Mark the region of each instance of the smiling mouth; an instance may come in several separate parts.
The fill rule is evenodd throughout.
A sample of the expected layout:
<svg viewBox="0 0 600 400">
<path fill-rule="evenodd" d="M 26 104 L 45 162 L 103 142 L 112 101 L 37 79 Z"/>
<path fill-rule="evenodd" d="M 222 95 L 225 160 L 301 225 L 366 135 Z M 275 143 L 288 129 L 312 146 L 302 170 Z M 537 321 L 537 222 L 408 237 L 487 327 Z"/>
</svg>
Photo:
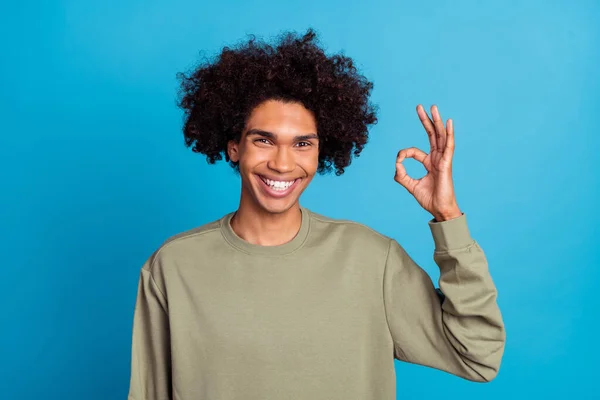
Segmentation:
<svg viewBox="0 0 600 400">
<path fill-rule="evenodd" d="M 279 190 L 283 191 L 287 189 L 295 183 L 295 182 L 301 178 L 299 178 L 292 180 L 272 180 L 265 177 L 261 175 L 258 175 L 261 180 L 267 185 L 271 188 L 275 190 Z"/>
<path fill-rule="evenodd" d="M 257 175 L 260 180 L 263 184 L 263 186 L 268 194 L 274 197 L 281 197 L 286 195 L 292 191 L 297 185 L 301 180 L 303 178 L 299 178 L 292 180 L 272 180 L 265 177 L 261 175 Z"/>
</svg>

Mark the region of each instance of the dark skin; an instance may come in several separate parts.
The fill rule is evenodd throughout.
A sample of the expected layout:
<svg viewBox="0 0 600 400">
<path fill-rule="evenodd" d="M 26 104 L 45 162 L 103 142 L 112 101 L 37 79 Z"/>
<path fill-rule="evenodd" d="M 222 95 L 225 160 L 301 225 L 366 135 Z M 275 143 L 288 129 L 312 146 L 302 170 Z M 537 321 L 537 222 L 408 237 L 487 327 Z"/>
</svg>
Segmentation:
<svg viewBox="0 0 600 400">
<path fill-rule="evenodd" d="M 455 218 L 462 215 L 456 200 L 452 175 L 452 164 L 455 145 L 453 121 L 449 119 L 445 126 L 438 109 L 435 105 L 431 107 L 432 120 L 421 105 L 417 105 L 417 113 L 429 137 L 430 149 L 429 154 L 415 147 L 406 148 L 399 151 L 396 161 L 396 172 L 394 180 L 406 188 L 409 192 L 425 210 L 432 214 L 436 221 L 440 222 Z M 402 162 L 405 158 L 413 158 L 422 163 L 428 172 L 425 176 L 417 180 L 408 176 Z"/>
<path fill-rule="evenodd" d="M 231 226 L 238 236 L 251 243 L 268 246 L 283 244 L 291 240 L 298 232 L 301 222 L 299 198 L 313 178 L 318 167 L 319 141 L 314 115 L 301 104 L 269 100 L 262 103 L 251 112 L 238 144 L 234 141 L 228 142 L 228 154 L 231 160 L 239 163 L 242 187 L 239 207 L 231 221 Z M 278 181 L 297 181 L 289 194 L 282 198 L 271 197 L 261 182 L 259 177 L 264 177 Z"/>
<path fill-rule="evenodd" d="M 318 166 L 319 140 L 314 114 L 301 104 L 269 100 L 256 107 L 249 116 L 239 142 L 229 141 L 227 150 L 230 159 L 239 163 L 242 188 L 239 207 L 231 221 L 232 228 L 238 236 L 250 243 L 267 246 L 281 245 L 293 239 L 301 225 L 299 198 L 314 177 Z M 430 154 L 413 147 L 404 149 L 398 153 L 394 180 L 407 189 L 422 207 L 432 214 L 437 221 L 445 221 L 462 215 L 455 198 L 451 172 L 454 146 L 453 122 L 449 119 L 445 127 L 436 105 L 431 108 L 432 120 L 420 104 L 416 109 L 430 141 Z M 425 176 L 417 180 L 410 178 L 401 162 L 407 158 L 413 158 L 422 163 L 428 172 Z M 285 196 L 280 197 L 262 182 L 261 177 L 277 181 L 294 183 Z"/>
</svg>

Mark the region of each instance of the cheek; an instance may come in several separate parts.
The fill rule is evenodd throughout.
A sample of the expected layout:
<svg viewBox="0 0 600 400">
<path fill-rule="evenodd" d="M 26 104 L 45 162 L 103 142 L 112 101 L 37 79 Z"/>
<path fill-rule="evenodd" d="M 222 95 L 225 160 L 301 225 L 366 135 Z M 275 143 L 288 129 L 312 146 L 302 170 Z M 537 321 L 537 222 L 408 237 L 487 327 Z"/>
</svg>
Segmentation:
<svg viewBox="0 0 600 400">
<path fill-rule="evenodd" d="M 310 154 L 305 157 L 304 158 L 303 162 L 303 166 L 307 173 L 311 175 L 315 174 L 318 167 L 319 159 L 319 153 L 317 152 L 311 152 L 311 154 Z"/>
<path fill-rule="evenodd" d="M 263 162 L 269 159 L 269 151 L 256 146 L 250 145 L 245 149 L 244 158 L 247 164 L 251 165 L 255 165 L 261 162 Z"/>
<path fill-rule="evenodd" d="M 264 153 L 251 148 L 245 148 L 240 154 L 240 169 L 244 169 L 246 171 L 251 171 L 255 167 L 263 162 L 265 158 Z"/>
</svg>

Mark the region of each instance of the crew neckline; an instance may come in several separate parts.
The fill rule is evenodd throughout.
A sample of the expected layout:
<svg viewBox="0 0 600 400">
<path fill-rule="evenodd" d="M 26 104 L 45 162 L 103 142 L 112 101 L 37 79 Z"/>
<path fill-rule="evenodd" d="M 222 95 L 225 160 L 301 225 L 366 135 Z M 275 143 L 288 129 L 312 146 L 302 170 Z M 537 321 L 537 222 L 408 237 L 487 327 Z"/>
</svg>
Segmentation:
<svg viewBox="0 0 600 400">
<path fill-rule="evenodd" d="M 221 218 L 220 225 L 220 229 L 224 237 L 228 243 L 237 249 L 249 254 L 258 255 L 283 255 L 291 253 L 299 249 L 303 245 L 307 238 L 310 230 L 310 211 L 304 207 L 300 205 L 301 215 L 301 225 L 297 234 L 289 241 L 283 244 L 271 246 L 267 246 L 254 244 L 247 241 L 238 236 L 232 228 L 230 223 L 235 211 L 230 212 Z"/>
</svg>

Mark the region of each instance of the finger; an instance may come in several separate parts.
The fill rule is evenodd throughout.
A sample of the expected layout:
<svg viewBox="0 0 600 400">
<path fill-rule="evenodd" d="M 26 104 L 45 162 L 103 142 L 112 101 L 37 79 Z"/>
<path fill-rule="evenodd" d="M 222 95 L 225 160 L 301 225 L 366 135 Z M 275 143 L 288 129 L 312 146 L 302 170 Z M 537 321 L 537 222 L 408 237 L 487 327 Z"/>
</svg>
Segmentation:
<svg viewBox="0 0 600 400">
<path fill-rule="evenodd" d="M 406 170 L 402 164 L 398 162 L 396 165 L 396 172 L 394 178 L 394 180 L 400 184 L 404 187 L 411 193 L 413 193 L 413 190 L 417 183 L 417 181 L 413 179 L 407 174 Z"/>
<path fill-rule="evenodd" d="M 405 158 L 412 158 L 424 164 L 426 158 L 428 154 L 421 150 L 415 147 L 411 147 L 409 148 L 403 149 L 398 152 L 397 157 L 396 163 L 402 162 Z"/>
<path fill-rule="evenodd" d="M 420 103 L 417 107 L 417 112 L 422 124 L 426 131 L 429 138 L 430 148 L 430 152 L 435 151 L 437 147 L 436 132 L 433 123 L 429 117 L 427 113 Z"/>
<path fill-rule="evenodd" d="M 438 109 L 436 105 L 431 106 L 431 112 L 436 133 L 436 147 L 439 152 L 443 152 L 445 148 L 446 140 L 446 130 L 442 119 Z"/>
<path fill-rule="evenodd" d="M 452 119 L 448 119 L 446 125 L 447 136 L 446 139 L 446 145 L 443 154 L 442 158 L 446 160 L 446 161 L 451 163 L 454 152 L 455 145 L 454 136 L 454 128 Z"/>
<path fill-rule="evenodd" d="M 410 147 L 412 148 L 407 148 L 399 151 L 397 157 L 396 163 L 401 163 L 404 159 L 408 158 L 412 158 L 417 161 L 421 162 L 424 167 L 428 172 L 432 172 L 431 163 L 431 159 L 427 157 L 430 155 L 415 147 Z"/>
<path fill-rule="evenodd" d="M 410 177 L 407 173 L 405 168 L 401 163 L 407 158 L 412 158 L 423 163 L 429 172 L 429 167 L 425 161 L 427 154 L 421 150 L 415 147 L 403 149 L 398 152 L 396 163 L 396 172 L 394 180 L 399 183 L 404 187 L 411 193 L 413 193 L 413 189 L 418 183 L 420 179 L 416 180 Z"/>
</svg>

